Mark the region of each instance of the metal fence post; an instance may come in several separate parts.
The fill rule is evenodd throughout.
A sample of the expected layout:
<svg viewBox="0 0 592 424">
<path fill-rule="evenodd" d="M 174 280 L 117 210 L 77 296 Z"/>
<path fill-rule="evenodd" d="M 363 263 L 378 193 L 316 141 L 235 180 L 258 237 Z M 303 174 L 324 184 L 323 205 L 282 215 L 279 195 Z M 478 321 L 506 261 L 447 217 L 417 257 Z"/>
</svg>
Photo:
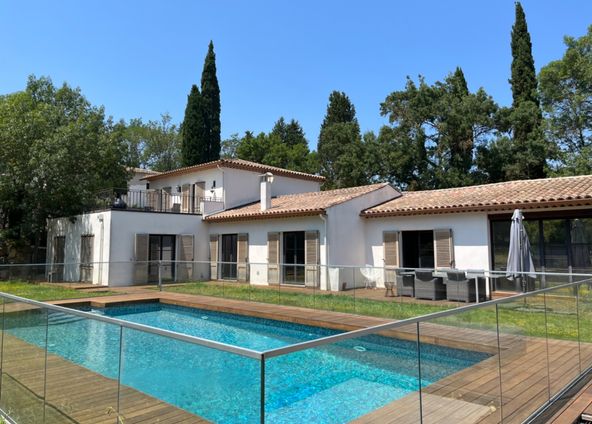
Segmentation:
<svg viewBox="0 0 592 424">
<path fill-rule="evenodd" d="M 158 285 L 159 291 L 162 291 L 162 263 L 160 259 L 158 262 Z"/>
</svg>

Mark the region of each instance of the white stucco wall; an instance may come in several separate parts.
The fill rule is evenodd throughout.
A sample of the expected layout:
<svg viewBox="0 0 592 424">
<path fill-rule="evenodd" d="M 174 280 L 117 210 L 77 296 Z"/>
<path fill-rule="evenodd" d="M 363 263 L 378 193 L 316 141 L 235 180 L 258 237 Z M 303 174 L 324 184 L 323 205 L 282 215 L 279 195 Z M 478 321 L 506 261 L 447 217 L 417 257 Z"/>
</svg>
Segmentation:
<svg viewBox="0 0 592 424">
<path fill-rule="evenodd" d="M 212 197 L 223 198 L 223 187 L 225 183 L 222 170 L 215 168 L 184 174 L 163 177 L 149 182 L 150 184 L 150 189 L 162 189 L 166 187 L 170 187 L 173 188 L 173 194 L 175 194 L 175 186 L 182 186 L 186 184 L 194 184 L 198 182 L 205 182 L 205 197 Z M 216 187 L 211 191 L 215 180 Z"/>
<path fill-rule="evenodd" d="M 322 263 L 324 263 L 325 253 L 325 247 L 323 243 L 325 236 L 325 228 L 324 221 L 318 216 L 312 216 L 310 217 L 299 217 L 283 219 L 277 219 L 257 220 L 227 223 L 208 223 L 208 230 L 209 234 L 229 234 L 248 233 L 249 241 L 248 260 L 250 263 L 250 282 L 254 284 L 267 284 L 267 238 L 268 232 L 278 232 L 319 230 L 320 258 Z M 322 271 L 321 274 L 321 286 L 324 287 L 325 281 Z M 282 252 L 281 240 L 280 238 L 280 252 Z"/>
<path fill-rule="evenodd" d="M 480 269 L 485 270 L 490 269 L 489 236 L 489 225 L 486 213 L 461 213 L 457 214 L 421 215 L 415 216 L 372 218 L 366 219 L 366 253 L 368 262 L 377 267 L 384 267 L 383 231 L 406 231 L 444 229 L 448 228 L 452 229 L 455 263 L 457 269 Z"/>
<path fill-rule="evenodd" d="M 206 196 L 219 198 L 224 200 L 226 209 L 260 200 L 260 184 L 259 177 L 261 173 L 239 169 L 222 167 L 214 169 L 210 169 L 174 176 L 163 177 L 150 182 L 150 189 L 161 189 L 165 187 L 174 187 L 205 181 Z M 272 187 L 272 196 L 315 191 L 320 191 L 320 183 L 301 179 L 275 175 Z M 214 180 L 217 187 L 212 191 Z"/>
<path fill-rule="evenodd" d="M 194 236 L 194 259 L 207 258 L 207 233 L 204 229 L 205 225 L 200 216 L 185 214 L 175 214 L 128 211 L 111 211 L 111 239 L 109 285 L 114 286 L 122 286 L 129 285 L 133 280 L 135 234 L 152 234 L 185 235 L 190 234 Z"/>
<path fill-rule="evenodd" d="M 65 236 L 64 269 L 64 280 L 69 281 L 80 281 L 81 237 L 85 235 L 94 235 L 93 256 L 93 269 L 92 284 L 104 285 L 108 284 L 110 248 L 109 235 L 111 231 L 110 211 L 99 212 L 80 215 L 68 218 L 57 218 L 48 221 L 48 237 L 47 262 L 52 264 L 54 255 L 54 237 Z"/>
<path fill-rule="evenodd" d="M 260 172 L 254 172 L 230 168 L 224 168 L 225 193 L 226 208 L 231 208 L 248 203 L 256 202 L 260 200 Z M 317 182 L 282 176 L 274 175 L 274 181 L 271 185 L 272 197 L 280 195 L 308 192 L 315 192 L 320 190 L 320 183 Z"/>
</svg>

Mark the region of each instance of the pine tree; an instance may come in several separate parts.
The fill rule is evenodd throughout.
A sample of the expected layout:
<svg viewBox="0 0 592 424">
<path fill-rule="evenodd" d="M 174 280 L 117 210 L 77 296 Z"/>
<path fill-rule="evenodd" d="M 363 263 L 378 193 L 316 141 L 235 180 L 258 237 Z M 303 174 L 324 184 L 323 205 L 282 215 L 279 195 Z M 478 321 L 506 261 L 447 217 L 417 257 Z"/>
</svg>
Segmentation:
<svg viewBox="0 0 592 424">
<path fill-rule="evenodd" d="M 540 178 L 546 175 L 546 161 L 550 154 L 550 147 L 544 138 L 542 127 L 542 118 L 537 91 L 537 82 L 530 36 L 528 30 L 525 15 L 521 4 L 517 2 L 515 8 L 515 22 L 512 29 L 511 40 L 512 59 L 510 84 L 512 88 L 513 99 L 511 119 L 513 134 L 513 155 L 514 161 L 506 167 L 506 178 L 510 179 L 533 178 Z"/>
<path fill-rule="evenodd" d="M 207 143 L 207 152 L 206 161 L 210 161 L 219 159 L 221 146 L 221 132 L 220 113 L 221 109 L 220 100 L 220 91 L 216 73 L 216 69 L 215 56 L 213 43 L 211 40 L 205 60 L 201 80 L 201 96 L 203 100 Z"/>
<path fill-rule="evenodd" d="M 208 141 L 206 131 L 204 105 L 202 96 L 197 86 L 193 85 L 189 94 L 182 126 L 182 162 L 183 166 L 191 166 L 197 164 L 209 161 L 208 150 Z"/>
<path fill-rule="evenodd" d="M 355 108 L 347 95 L 343 92 L 333 91 L 330 95 L 326 114 L 321 127 L 321 131 L 330 125 L 337 123 L 346 123 L 353 122 L 357 123 Z"/>
<path fill-rule="evenodd" d="M 326 114 L 322 124 L 317 147 L 321 173 L 326 179 L 324 188 L 340 188 L 361 185 L 367 183 L 365 156 L 359 125 L 355 113 L 355 108 L 346 94 L 342 92 L 333 91 L 330 95 Z"/>
</svg>

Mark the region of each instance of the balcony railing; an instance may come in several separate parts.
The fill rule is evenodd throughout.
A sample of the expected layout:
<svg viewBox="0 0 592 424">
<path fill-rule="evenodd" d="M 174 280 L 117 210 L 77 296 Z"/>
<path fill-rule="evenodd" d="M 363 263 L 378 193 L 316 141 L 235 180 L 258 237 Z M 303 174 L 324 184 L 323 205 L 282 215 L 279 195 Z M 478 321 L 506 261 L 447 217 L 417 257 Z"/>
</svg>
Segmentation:
<svg viewBox="0 0 592 424">
<path fill-rule="evenodd" d="M 204 210 L 204 202 L 223 202 L 219 198 L 199 197 L 188 194 L 175 192 L 171 192 L 160 189 L 134 190 L 122 189 L 114 189 L 112 190 L 103 190 L 97 194 L 97 202 L 91 209 L 103 209 L 108 208 L 118 210 L 129 210 L 151 212 L 191 214 L 202 214 Z"/>
</svg>

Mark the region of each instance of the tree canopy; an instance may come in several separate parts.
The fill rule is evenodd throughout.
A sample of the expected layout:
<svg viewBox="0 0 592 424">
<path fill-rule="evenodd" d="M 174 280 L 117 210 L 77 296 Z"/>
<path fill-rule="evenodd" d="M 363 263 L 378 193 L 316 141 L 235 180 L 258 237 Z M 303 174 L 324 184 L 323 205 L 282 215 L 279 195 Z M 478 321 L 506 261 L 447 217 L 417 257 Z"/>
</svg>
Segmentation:
<svg viewBox="0 0 592 424">
<path fill-rule="evenodd" d="M 81 91 L 65 84 L 57 88 L 49 78 L 38 78 L 30 76 L 25 90 L 0 97 L 0 231 L 0 237 L 11 240 L 33 240 L 44 231 L 47 218 L 75 215 L 94 202 L 97 191 L 109 187 L 125 187 L 128 175 L 124 165 L 126 152 L 119 126 L 105 117 L 103 108 L 94 106 L 82 95 Z"/>
<path fill-rule="evenodd" d="M 377 139 L 380 164 L 378 168 L 379 177 L 406 188 L 413 189 L 443 188 L 475 184 L 482 179 L 476 169 L 474 160 L 476 147 L 484 143 L 493 135 L 495 119 L 498 107 L 491 97 L 481 88 L 475 93 L 470 93 L 462 70 L 458 68 L 443 80 L 430 85 L 420 76 L 418 85 L 409 78 L 405 89 L 391 93 L 381 105 L 381 113 L 388 118 L 390 125 L 382 128 Z"/>
<path fill-rule="evenodd" d="M 564 40 L 566 47 L 566 51 L 561 59 L 551 62 L 540 70 L 539 81 L 541 100 L 546 119 L 546 128 L 549 139 L 555 143 L 561 151 L 560 160 L 555 167 L 556 173 L 573 175 L 592 173 L 592 26 L 589 26 L 586 34 L 579 38 L 566 36 Z"/>
<path fill-rule="evenodd" d="M 317 148 L 320 168 L 320 174 L 326 178 L 323 188 L 340 188 L 366 184 L 368 180 L 366 176 L 366 164 L 360 129 L 353 104 L 344 92 L 334 91 L 330 94 L 326 113 L 321 126 Z"/>
</svg>

